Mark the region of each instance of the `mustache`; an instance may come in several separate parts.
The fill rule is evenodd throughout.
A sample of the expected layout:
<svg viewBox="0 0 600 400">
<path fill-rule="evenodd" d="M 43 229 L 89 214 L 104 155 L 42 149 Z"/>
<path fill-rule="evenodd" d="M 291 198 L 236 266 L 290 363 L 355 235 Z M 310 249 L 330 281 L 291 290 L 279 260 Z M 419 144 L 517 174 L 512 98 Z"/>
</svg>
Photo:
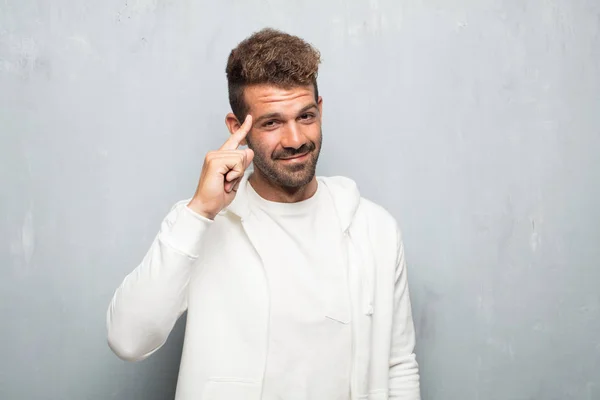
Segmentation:
<svg viewBox="0 0 600 400">
<path fill-rule="evenodd" d="M 315 143 L 309 142 L 311 143 L 306 143 L 297 149 L 291 148 L 285 148 L 281 151 L 273 154 L 273 159 L 288 158 L 307 153 L 312 152 L 316 147 Z"/>
</svg>

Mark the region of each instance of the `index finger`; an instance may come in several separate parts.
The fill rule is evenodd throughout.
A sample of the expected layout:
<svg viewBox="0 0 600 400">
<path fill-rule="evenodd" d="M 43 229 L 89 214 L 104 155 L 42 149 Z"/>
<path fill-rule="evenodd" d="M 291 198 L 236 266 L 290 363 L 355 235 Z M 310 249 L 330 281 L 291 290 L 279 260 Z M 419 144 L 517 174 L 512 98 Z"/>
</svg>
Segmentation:
<svg viewBox="0 0 600 400">
<path fill-rule="evenodd" d="M 228 139 L 221 148 L 221 150 L 236 150 L 240 146 L 241 142 L 247 135 L 252 125 L 252 118 L 250 114 L 248 114 L 244 122 L 237 131 L 230 135 Z"/>
</svg>

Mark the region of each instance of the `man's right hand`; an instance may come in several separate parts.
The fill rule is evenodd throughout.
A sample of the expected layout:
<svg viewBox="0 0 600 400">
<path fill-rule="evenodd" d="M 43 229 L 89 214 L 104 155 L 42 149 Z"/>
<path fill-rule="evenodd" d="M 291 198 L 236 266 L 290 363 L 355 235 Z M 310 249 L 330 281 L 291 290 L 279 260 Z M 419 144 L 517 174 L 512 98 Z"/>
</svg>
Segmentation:
<svg viewBox="0 0 600 400">
<path fill-rule="evenodd" d="M 197 189 L 188 207 L 199 214 L 209 219 L 214 219 L 219 212 L 230 204 L 235 197 L 237 189 L 245 171 L 253 160 L 254 152 L 250 149 L 239 150 L 238 148 L 249 132 L 252 125 L 252 117 L 248 115 L 239 129 L 231 135 L 219 150 L 210 152 L 206 155 Z"/>
</svg>

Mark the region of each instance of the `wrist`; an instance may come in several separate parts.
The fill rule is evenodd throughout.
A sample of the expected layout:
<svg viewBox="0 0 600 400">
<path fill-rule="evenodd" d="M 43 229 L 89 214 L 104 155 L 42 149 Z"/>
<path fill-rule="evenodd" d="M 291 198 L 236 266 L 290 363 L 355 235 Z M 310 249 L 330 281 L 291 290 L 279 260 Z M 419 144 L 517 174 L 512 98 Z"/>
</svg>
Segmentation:
<svg viewBox="0 0 600 400">
<path fill-rule="evenodd" d="M 216 217 L 217 213 L 213 213 L 206 210 L 204 206 L 200 201 L 193 199 L 186 205 L 189 209 L 205 218 L 212 220 Z"/>
</svg>

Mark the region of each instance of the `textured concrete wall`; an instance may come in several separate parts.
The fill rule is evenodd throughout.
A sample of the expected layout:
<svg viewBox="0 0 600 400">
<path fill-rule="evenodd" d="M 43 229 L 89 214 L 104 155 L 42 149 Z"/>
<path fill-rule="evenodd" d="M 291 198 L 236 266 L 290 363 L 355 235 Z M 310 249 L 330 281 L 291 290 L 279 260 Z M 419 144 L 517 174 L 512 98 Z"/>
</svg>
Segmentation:
<svg viewBox="0 0 600 400">
<path fill-rule="evenodd" d="M 223 118 L 228 109 L 224 68 L 229 49 L 251 32 L 268 25 L 299 34 L 315 44 L 324 54 L 319 86 L 324 97 L 324 148 L 319 173 L 354 177 L 364 195 L 385 206 L 400 220 L 405 236 L 419 346 L 424 400 L 600 399 L 600 3 L 596 0 L 456 1 L 257 1 L 128 0 L 82 1 L 3 0 L 0 9 L 0 399 L 168 399 L 173 395 L 184 323 L 180 323 L 163 349 L 143 363 L 127 364 L 117 359 L 106 346 L 105 311 L 113 290 L 142 257 L 172 203 L 193 193 L 205 152 L 220 145 L 227 135 Z"/>
</svg>

